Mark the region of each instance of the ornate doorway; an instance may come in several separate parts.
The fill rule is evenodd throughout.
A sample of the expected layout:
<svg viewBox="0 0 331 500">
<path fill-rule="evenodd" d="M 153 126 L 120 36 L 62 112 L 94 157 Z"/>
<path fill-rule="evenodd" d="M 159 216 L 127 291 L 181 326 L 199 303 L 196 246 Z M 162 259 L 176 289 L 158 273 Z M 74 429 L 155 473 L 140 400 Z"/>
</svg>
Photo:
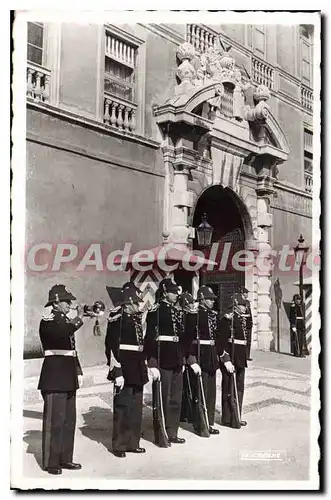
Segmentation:
<svg viewBox="0 0 331 500">
<path fill-rule="evenodd" d="M 222 316 L 224 314 L 231 303 L 231 296 L 239 287 L 245 285 L 245 271 L 237 268 L 233 263 L 233 256 L 238 252 L 245 249 L 245 243 L 247 228 L 243 219 L 243 214 L 245 207 L 239 198 L 231 189 L 216 185 L 206 189 L 199 198 L 197 202 L 193 218 L 193 226 L 198 226 L 204 213 L 207 215 L 208 222 L 213 226 L 212 248 L 205 250 L 199 247 L 197 241 L 194 239 L 194 249 L 203 251 L 206 257 L 217 263 L 216 269 L 211 270 L 206 269 L 200 273 L 200 283 L 210 286 L 218 297 L 217 306 Z M 245 214 L 246 224 L 248 214 Z"/>
</svg>

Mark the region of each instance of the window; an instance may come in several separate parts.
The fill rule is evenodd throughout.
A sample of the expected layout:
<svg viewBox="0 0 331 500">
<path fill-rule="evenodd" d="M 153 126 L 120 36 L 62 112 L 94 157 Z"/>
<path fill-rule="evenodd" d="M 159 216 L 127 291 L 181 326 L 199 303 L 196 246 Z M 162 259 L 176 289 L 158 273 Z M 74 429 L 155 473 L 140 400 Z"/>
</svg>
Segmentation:
<svg viewBox="0 0 331 500">
<path fill-rule="evenodd" d="M 304 128 L 304 167 L 305 187 L 306 192 L 312 192 L 313 180 L 313 134 L 311 130 Z"/>
<path fill-rule="evenodd" d="M 300 39 L 299 38 L 300 61 L 300 71 L 302 82 L 308 86 L 311 86 L 312 78 L 312 52 L 313 26 L 307 25 L 300 25 L 299 29 L 299 33 Z"/>
<path fill-rule="evenodd" d="M 136 54 L 136 48 L 125 40 L 122 40 L 106 30 L 105 43 L 105 65 L 104 90 L 118 97 L 128 101 L 135 101 L 135 76 Z"/>
<path fill-rule="evenodd" d="M 41 66 L 43 65 L 43 50 L 44 26 L 40 23 L 28 22 L 27 45 L 27 60 Z"/>
<path fill-rule="evenodd" d="M 263 25 L 254 25 L 253 28 L 253 46 L 255 51 L 263 58 L 265 58 L 266 37 L 265 30 L 265 26 Z"/>
</svg>

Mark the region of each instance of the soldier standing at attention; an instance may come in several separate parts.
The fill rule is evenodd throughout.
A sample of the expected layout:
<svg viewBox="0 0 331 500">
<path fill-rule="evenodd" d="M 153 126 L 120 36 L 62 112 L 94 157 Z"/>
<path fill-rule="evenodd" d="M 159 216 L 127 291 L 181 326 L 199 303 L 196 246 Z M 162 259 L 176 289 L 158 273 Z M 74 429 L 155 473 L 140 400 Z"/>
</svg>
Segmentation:
<svg viewBox="0 0 331 500">
<path fill-rule="evenodd" d="M 214 435 L 219 434 L 219 430 L 213 428 L 215 417 L 216 395 L 216 372 L 219 367 L 218 351 L 219 341 L 219 326 L 218 313 L 213 309 L 216 298 L 217 298 L 210 287 L 202 286 L 198 291 L 197 297 L 199 302 L 199 307 L 196 314 L 188 316 L 188 330 L 194 333 L 189 350 L 188 363 L 193 370 L 195 374 L 201 373 L 204 393 L 206 401 L 209 425 L 209 434 Z M 200 345 L 200 360 L 198 360 L 198 342 Z"/>
<path fill-rule="evenodd" d="M 224 315 L 220 322 L 221 345 L 225 348 L 220 356 L 222 377 L 222 425 L 226 426 L 239 428 L 247 425 L 247 422 L 241 419 L 245 379 L 245 370 L 247 366 L 247 327 L 246 302 L 240 293 L 236 293 L 233 299 L 233 303 L 229 312 Z M 239 406 L 239 420 L 238 425 L 234 425 L 234 415 L 233 406 L 235 406 L 231 392 L 232 377 L 235 377 L 235 383 L 237 390 L 234 396 Z"/>
<path fill-rule="evenodd" d="M 126 452 L 137 453 L 145 453 L 145 448 L 140 447 L 142 419 L 143 387 L 148 381 L 147 368 L 143 346 L 143 338 L 142 315 L 139 309 L 139 305 L 142 301 L 134 287 L 125 287 L 122 291 L 121 307 L 117 313 L 109 318 L 105 344 L 105 352 L 110 370 L 108 378 L 114 381 L 114 410 L 112 446 L 114 456 L 121 458 L 126 457 Z"/>
<path fill-rule="evenodd" d="M 294 356 L 299 357 L 304 357 L 309 354 L 307 346 L 305 326 L 304 307 L 302 303 L 301 297 L 299 294 L 295 294 L 292 301 L 290 311 L 290 324 L 291 352 Z"/>
<path fill-rule="evenodd" d="M 246 287 L 241 287 L 240 292 L 244 301 L 245 301 L 246 306 L 246 310 L 245 314 L 247 319 L 246 321 L 247 333 L 247 360 L 252 362 L 251 353 L 252 330 L 253 323 L 251 309 L 250 303 L 248 299 L 248 295 L 249 291 Z"/>
<path fill-rule="evenodd" d="M 84 314 L 83 305 L 77 308 L 77 318 L 71 319 L 67 316 L 72 301 L 77 299 L 62 285 L 54 285 L 49 292 L 49 299 L 45 307 L 52 306 L 51 314 L 42 318 L 39 331 L 41 342 L 45 357 L 42 367 L 38 388 L 41 392 L 44 402 L 42 437 L 42 445 L 43 467 L 48 473 L 56 475 L 61 474 L 63 469 L 79 470 L 81 465 L 73 462 L 73 454 L 76 419 L 76 391 L 79 387 L 79 379 L 82 373 L 75 346 L 75 339 L 74 332 L 80 328 L 83 324 L 82 318 Z"/>
<path fill-rule="evenodd" d="M 148 366 L 151 368 L 160 368 L 162 388 L 162 399 L 166 430 L 170 443 L 185 443 L 185 439 L 178 437 L 178 430 L 180 419 L 182 395 L 183 373 L 185 362 L 184 356 L 185 356 L 183 343 L 184 339 L 183 312 L 177 303 L 180 292 L 180 287 L 170 278 L 165 278 L 160 284 L 157 294 L 159 298 L 159 302 L 147 316 L 147 327 L 145 339 L 145 349 L 147 357 Z"/>
</svg>

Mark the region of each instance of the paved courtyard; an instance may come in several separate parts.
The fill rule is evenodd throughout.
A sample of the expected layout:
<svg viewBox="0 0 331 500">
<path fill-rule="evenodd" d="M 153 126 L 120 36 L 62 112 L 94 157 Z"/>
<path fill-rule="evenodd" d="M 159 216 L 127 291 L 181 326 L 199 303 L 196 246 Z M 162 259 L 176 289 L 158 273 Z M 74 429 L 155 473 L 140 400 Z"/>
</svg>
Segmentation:
<svg viewBox="0 0 331 500">
<path fill-rule="evenodd" d="M 151 396 L 151 384 L 146 385 L 143 419 L 143 437 L 140 444 L 148 450 L 145 455 L 128 455 L 126 459 L 115 458 L 111 453 L 112 413 L 112 387 L 106 379 L 107 370 L 106 366 L 89 367 L 84 370 L 84 386 L 77 394 L 77 423 L 74 459 L 84 465 L 81 471 L 64 471 L 61 477 L 54 478 L 46 474 L 41 468 L 42 399 L 36 389 L 38 377 L 26 377 L 25 382 L 24 427 L 24 477 L 33 479 L 34 487 L 45 487 L 45 479 L 52 480 L 53 487 L 67 488 L 70 480 L 89 478 L 104 480 L 116 479 L 127 480 L 138 479 L 165 480 L 294 481 L 306 482 L 309 477 L 310 461 L 310 411 L 311 407 L 310 358 L 299 359 L 289 356 L 256 351 L 247 371 L 243 416 L 248 422 L 248 426 L 239 430 L 220 427 L 220 394 L 221 374 L 218 375 L 218 388 L 216 425 L 221 435 L 201 438 L 192 433 L 191 425 L 183 424 L 178 434 L 187 440 L 186 445 L 175 445 L 167 449 L 157 448 L 153 443 Z M 176 481 L 171 486 L 176 490 Z"/>
</svg>

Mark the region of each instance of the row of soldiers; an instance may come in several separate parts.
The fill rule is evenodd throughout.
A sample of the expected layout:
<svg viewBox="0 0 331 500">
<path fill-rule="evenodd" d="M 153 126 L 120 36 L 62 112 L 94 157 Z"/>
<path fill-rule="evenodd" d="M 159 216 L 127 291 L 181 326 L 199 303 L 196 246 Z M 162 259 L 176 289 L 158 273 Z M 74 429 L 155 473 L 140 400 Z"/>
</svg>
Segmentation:
<svg viewBox="0 0 331 500">
<path fill-rule="evenodd" d="M 132 282 L 126 283 L 120 291 L 120 298 L 109 316 L 105 342 L 105 352 L 109 369 L 108 379 L 114 382 L 114 395 L 112 452 L 117 457 L 123 458 L 128 453 L 142 453 L 146 451 L 140 444 L 142 422 L 143 388 L 151 376 L 153 383 L 153 408 L 155 444 L 165 447 L 185 443 L 185 439 L 177 435 L 181 420 L 192 422 L 195 432 L 201 436 L 218 435 L 219 431 L 214 427 L 216 396 L 216 372 L 220 368 L 222 372 L 222 425 L 239 429 L 247 424 L 241 417 L 244 389 L 245 370 L 249 356 L 252 319 L 246 289 L 242 289 L 234 295 L 228 311 L 222 318 L 214 309 L 216 297 L 210 287 L 202 286 L 198 291 L 197 304 L 188 292 L 181 293 L 181 288 L 169 277 L 160 282 L 155 305 L 148 313 L 144 324 L 141 309 L 141 292 Z M 83 323 L 84 309 L 78 308 L 76 318 L 70 319 L 68 315 L 74 296 L 62 285 L 55 285 L 50 291 L 47 306 L 52 305 L 52 314 L 42 319 L 40 326 L 40 335 L 45 357 L 38 387 L 41 391 L 44 399 L 43 438 L 43 463 L 45 470 L 52 474 L 61 474 L 63 468 L 80 469 L 81 465 L 73 462 L 73 450 L 76 415 L 75 398 L 82 372 L 77 356 L 74 333 Z M 202 413 L 203 429 L 198 416 L 200 408 Z M 158 428 L 158 422 L 163 428 L 162 440 Z M 154 390 L 154 386 L 159 388 L 159 394 Z"/>
</svg>

